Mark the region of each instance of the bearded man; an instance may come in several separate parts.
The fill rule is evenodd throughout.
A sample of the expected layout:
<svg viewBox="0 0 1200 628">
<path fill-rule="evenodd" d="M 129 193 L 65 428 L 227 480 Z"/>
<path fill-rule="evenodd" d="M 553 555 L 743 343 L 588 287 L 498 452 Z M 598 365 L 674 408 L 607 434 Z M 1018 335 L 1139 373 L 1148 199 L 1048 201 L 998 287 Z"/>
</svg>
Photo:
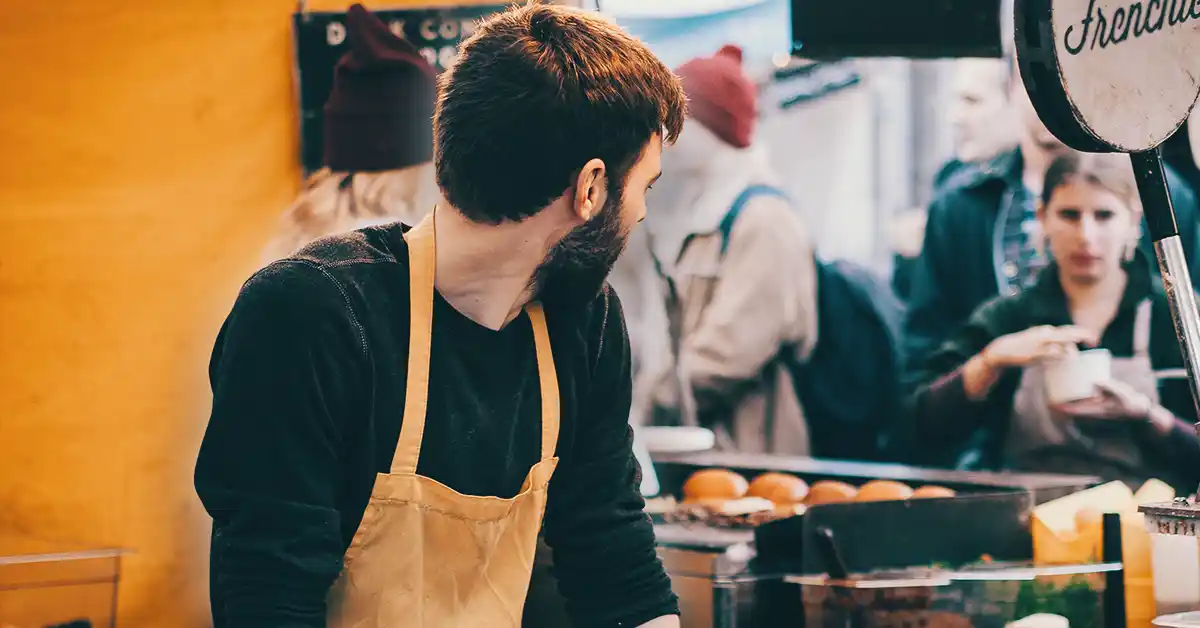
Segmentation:
<svg viewBox="0 0 1200 628">
<path fill-rule="evenodd" d="M 659 175 L 661 146 L 680 134 L 686 104 L 680 82 L 649 50 L 600 16 L 560 7 L 533 4 L 506 11 L 486 22 L 462 45 L 459 58 L 441 79 L 434 119 L 435 170 L 444 201 L 416 227 L 375 226 L 324 239 L 264 268 L 246 283 L 221 331 L 210 363 L 214 408 L 196 468 L 196 488 L 212 518 L 212 604 L 216 626 L 288 627 L 519 626 L 542 522 L 568 612 L 576 626 L 678 626 L 677 603 L 655 549 L 652 525 L 644 513 L 630 431 L 630 349 L 619 303 L 604 281 L 631 230 L 645 215 L 645 193 Z"/>
</svg>

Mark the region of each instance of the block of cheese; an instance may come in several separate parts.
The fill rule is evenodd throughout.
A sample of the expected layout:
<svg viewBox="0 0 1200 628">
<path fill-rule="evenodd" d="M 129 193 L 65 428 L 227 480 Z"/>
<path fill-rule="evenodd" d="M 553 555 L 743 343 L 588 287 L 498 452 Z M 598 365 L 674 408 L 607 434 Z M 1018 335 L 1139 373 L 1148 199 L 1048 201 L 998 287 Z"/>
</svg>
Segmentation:
<svg viewBox="0 0 1200 628">
<path fill-rule="evenodd" d="M 1080 510 L 1087 509 L 1102 513 L 1107 512 L 1123 512 L 1136 511 L 1137 503 L 1134 499 L 1133 492 L 1121 481 L 1105 484 L 1044 503 L 1034 509 L 1033 515 L 1035 526 L 1040 526 L 1049 533 L 1063 537 L 1074 537 L 1076 529 L 1076 516 Z"/>
<path fill-rule="evenodd" d="M 1143 484 L 1134 495 L 1134 500 L 1138 506 L 1148 504 L 1157 503 L 1172 502 L 1176 495 L 1175 489 L 1166 483 L 1156 479 L 1150 479 Z"/>
</svg>

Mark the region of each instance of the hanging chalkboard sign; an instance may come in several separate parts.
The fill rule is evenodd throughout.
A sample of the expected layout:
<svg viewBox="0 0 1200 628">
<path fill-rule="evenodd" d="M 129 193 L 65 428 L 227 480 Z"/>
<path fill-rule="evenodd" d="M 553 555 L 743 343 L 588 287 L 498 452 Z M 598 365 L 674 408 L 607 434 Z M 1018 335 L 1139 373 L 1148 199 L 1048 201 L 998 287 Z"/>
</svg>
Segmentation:
<svg viewBox="0 0 1200 628">
<path fill-rule="evenodd" d="M 1066 144 L 1083 151 L 1141 152 L 1157 148 L 1186 121 L 1200 91 L 1200 11 L 1189 2 L 1109 0 L 1030 0 L 1016 3 L 1015 19 L 1018 56 L 1023 79 L 1046 126 Z"/>
<path fill-rule="evenodd" d="M 306 173 L 321 168 L 323 151 L 322 110 L 331 89 L 335 64 L 348 49 L 344 12 L 300 12 L 293 15 L 293 27 L 296 61 L 296 80 L 300 112 L 301 154 L 302 164 Z M 481 19 L 506 8 L 506 3 L 445 8 L 423 8 L 373 11 L 395 33 L 413 43 L 425 57 L 440 73 L 455 60 L 458 43 L 472 34 Z"/>
</svg>

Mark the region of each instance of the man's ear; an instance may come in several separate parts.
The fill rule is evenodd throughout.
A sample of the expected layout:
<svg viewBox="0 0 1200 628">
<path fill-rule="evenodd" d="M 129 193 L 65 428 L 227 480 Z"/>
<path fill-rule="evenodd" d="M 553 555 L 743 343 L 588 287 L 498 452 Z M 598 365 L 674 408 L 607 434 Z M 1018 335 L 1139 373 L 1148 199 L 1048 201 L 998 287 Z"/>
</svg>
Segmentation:
<svg viewBox="0 0 1200 628">
<path fill-rule="evenodd" d="M 578 174 L 575 188 L 574 203 L 572 207 L 573 212 L 581 221 L 586 222 L 596 215 L 603 207 L 606 199 L 607 187 L 607 172 L 604 161 L 594 158 L 585 164 Z"/>
</svg>

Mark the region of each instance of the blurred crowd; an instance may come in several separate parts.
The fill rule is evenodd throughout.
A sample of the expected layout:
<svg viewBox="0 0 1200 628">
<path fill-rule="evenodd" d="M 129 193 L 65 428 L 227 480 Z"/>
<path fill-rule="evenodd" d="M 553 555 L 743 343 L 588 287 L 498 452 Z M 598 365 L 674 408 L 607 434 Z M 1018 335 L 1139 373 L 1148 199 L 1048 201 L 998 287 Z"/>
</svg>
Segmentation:
<svg viewBox="0 0 1200 628">
<path fill-rule="evenodd" d="M 1070 151 L 1042 125 L 1011 60 L 976 59 L 955 61 L 954 102 L 955 154 L 930 182 L 933 202 L 896 217 L 892 273 L 817 256 L 802 208 L 788 198 L 757 131 L 759 88 L 745 70 L 740 49 L 728 46 L 676 68 L 689 97 L 689 119 L 678 142 L 663 151 L 663 175 L 648 197 L 648 212 L 610 277 L 623 306 L 634 354 L 632 425 L 700 425 L 716 432 L 718 448 L 749 452 L 898 462 L 953 468 L 1083 473 L 1132 483 L 1157 476 L 1191 492 L 1199 480 L 1200 445 L 1190 425 L 1197 419 L 1151 241 L 1145 237 L 1140 202 L 1127 157 Z M 415 223 L 438 202 L 429 153 L 379 156 L 361 164 L 355 154 L 316 173 L 284 216 L 263 260 L 277 259 L 324 235 L 381 222 Z M 1090 348 L 1104 348 L 1112 355 L 1112 377 L 1082 402 L 1052 403 L 1044 387 L 1044 367 L 1065 355 Z M 1169 170 L 1170 191 L 1193 277 L 1200 277 L 1196 194 L 1185 175 Z M 432 103 L 433 73 L 407 63 L 370 68 L 376 80 L 392 80 Z M 377 123 L 428 135 L 428 123 L 395 108 L 374 113 L 397 118 Z M 326 142 L 348 142 L 365 129 L 333 127 Z M 336 121 L 337 109 L 362 103 L 330 101 L 326 116 Z"/>
</svg>

